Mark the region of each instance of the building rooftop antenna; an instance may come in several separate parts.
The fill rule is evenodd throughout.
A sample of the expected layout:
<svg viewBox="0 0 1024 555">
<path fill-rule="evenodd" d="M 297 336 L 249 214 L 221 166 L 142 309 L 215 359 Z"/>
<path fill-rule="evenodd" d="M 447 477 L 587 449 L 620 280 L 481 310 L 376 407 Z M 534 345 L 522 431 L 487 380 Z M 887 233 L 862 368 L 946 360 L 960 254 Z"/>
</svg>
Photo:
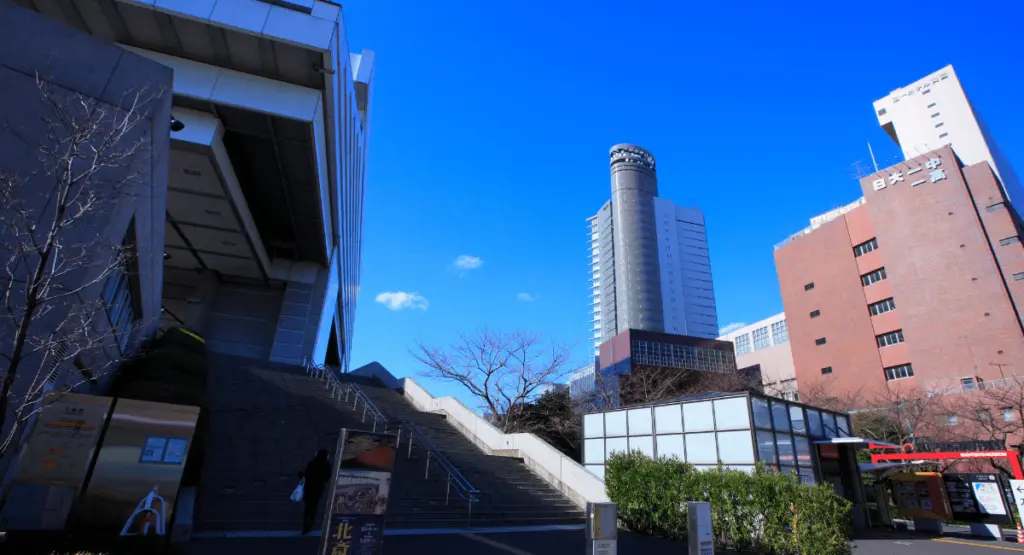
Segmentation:
<svg viewBox="0 0 1024 555">
<path fill-rule="evenodd" d="M 879 170 L 873 151 L 869 141 L 868 140 L 867 145 L 871 158 L 875 173 L 877 173 Z"/>
</svg>

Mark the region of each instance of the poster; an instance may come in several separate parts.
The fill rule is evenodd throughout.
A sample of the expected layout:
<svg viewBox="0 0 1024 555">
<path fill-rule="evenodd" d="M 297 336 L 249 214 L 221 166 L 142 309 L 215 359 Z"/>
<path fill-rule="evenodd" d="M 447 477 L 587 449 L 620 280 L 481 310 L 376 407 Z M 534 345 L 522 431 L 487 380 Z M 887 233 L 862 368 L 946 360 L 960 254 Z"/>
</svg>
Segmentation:
<svg viewBox="0 0 1024 555">
<path fill-rule="evenodd" d="M 383 551 L 383 538 L 385 518 L 391 486 L 391 481 L 396 452 L 395 437 L 387 434 L 342 429 L 334 463 L 334 480 L 330 491 L 328 515 L 324 522 L 320 553 L 324 555 L 380 555 Z"/>
<path fill-rule="evenodd" d="M 930 472 L 917 472 L 915 473 L 896 473 L 891 476 L 893 496 L 897 505 L 903 514 L 912 517 L 927 518 L 939 520 L 949 520 L 952 516 L 941 474 Z"/>
<path fill-rule="evenodd" d="M 972 482 L 972 486 L 981 512 L 985 514 L 1000 515 L 1005 515 L 1006 511 L 1003 500 L 1001 491 L 998 484 L 993 482 Z"/>
</svg>

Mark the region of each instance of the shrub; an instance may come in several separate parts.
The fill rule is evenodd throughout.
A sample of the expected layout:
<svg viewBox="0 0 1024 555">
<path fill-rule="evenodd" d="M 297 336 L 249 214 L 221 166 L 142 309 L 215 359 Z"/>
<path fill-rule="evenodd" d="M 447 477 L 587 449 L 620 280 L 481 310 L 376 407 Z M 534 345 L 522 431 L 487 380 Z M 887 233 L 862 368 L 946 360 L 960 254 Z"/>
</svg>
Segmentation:
<svg viewBox="0 0 1024 555">
<path fill-rule="evenodd" d="M 774 555 L 850 555 L 848 531 L 851 503 L 837 496 L 828 485 L 807 486 L 798 483 L 792 475 L 776 473 L 759 465 L 752 474 L 720 468 L 697 472 L 691 466 L 676 459 L 653 460 L 636 450 L 630 453 L 615 453 L 607 463 L 605 482 L 609 498 L 617 504 L 619 519 L 626 528 L 642 534 L 679 539 L 686 536 L 686 501 L 703 501 L 711 503 L 712 527 L 719 547 L 754 551 Z"/>
</svg>

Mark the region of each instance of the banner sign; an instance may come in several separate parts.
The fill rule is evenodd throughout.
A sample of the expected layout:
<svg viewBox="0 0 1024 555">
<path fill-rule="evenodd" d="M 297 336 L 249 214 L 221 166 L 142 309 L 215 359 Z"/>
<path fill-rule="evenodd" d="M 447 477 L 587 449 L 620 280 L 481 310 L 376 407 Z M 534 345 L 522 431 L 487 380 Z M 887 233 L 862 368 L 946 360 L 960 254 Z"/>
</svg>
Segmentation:
<svg viewBox="0 0 1024 555">
<path fill-rule="evenodd" d="M 396 451 L 395 436 L 379 433 L 342 429 L 334 461 L 333 482 L 319 551 L 320 555 L 380 555 L 383 551 L 383 533 Z"/>
<path fill-rule="evenodd" d="M 954 520 L 990 524 L 1009 524 L 1013 522 L 1004 495 L 1001 477 L 994 474 L 944 474 L 943 476 Z"/>
<path fill-rule="evenodd" d="M 1005 441 L 995 440 L 975 441 L 947 442 L 940 443 L 936 442 L 920 442 L 915 445 L 908 445 L 903 450 L 913 452 L 961 452 L 984 451 L 1006 451 Z"/>
</svg>

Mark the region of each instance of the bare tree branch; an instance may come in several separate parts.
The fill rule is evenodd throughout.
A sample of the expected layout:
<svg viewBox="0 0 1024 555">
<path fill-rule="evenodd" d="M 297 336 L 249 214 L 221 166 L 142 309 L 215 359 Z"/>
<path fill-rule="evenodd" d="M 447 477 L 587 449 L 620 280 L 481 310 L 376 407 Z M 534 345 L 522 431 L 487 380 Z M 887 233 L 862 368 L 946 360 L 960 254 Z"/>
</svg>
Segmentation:
<svg viewBox="0 0 1024 555">
<path fill-rule="evenodd" d="M 456 383 L 480 403 L 480 407 L 491 415 L 492 421 L 504 432 L 520 431 L 519 423 L 522 418 L 524 405 L 535 396 L 541 386 L 561 380 L 567 374 L 570 351 L 567 347 L 546 343 L 541 336 L 520 331 L 504 332 L 493 332 L 485 329 L 474 334 L 461 334 L 456 342 L 446 348 L 430 347 L 420 343 L 412 354 L 425 368 L 421 375 L 431 378 Z"/>
</svg>

